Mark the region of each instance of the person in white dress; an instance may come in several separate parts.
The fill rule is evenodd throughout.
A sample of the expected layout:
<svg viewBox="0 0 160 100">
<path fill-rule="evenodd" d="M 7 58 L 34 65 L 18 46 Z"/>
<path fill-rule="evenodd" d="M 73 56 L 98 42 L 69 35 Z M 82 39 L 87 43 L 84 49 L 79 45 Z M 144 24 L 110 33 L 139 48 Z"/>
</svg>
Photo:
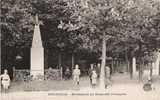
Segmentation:
<svg viewBox="0 0 160 100">
<path fill-rule="evenodd" d="M 78 65 L 75 65 L 75 69 L 73 71 L 73 80 L 75 81 L 76 85 L 79 85 L 79 78 L 81 73 Z"/>
<path fill-rule="evenodd" d="M 6 93 L 6 89 L 7 91 L 10 85 L 10 78 L 8 74 L 8 72 L 5 68 L 4 72 L 5 73 L 0 76 L 1 83 Z"/>
<path fill-rule="evenodd" d="M 92 77 L 92 86 L 95 87 L 97 83 L 97 74 L 95 70 L 93 70 L 92 75 L 91 79 Z"/>
</svg>

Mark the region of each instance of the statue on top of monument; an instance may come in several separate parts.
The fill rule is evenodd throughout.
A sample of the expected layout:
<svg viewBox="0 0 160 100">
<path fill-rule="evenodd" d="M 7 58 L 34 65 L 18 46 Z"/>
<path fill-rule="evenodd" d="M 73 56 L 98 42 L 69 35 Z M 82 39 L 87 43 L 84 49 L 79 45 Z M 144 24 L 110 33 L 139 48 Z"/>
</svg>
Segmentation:
<svg viewBox="0 0 160 100">
<path fill-rule="evenodd" d="M 38 25 L 39 25 L 38 14 L 36 14 L 35 19 L 35 24 Z"/>
</svg>

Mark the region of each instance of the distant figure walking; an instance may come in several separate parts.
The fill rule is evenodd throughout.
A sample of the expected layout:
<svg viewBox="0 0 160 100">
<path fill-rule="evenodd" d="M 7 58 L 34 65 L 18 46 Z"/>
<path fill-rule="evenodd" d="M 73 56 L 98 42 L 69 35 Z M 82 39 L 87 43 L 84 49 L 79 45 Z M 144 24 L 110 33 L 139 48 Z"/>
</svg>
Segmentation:
<svg viewBox="0 0 160 100">
<path fill-rule="evenodd" d="M 8 74 L 8 72 L 5 68 L 4 72 L 5 73 L 0 76 L 0 80 L 2 80 L 2 85 L 4 89 L 5 93 L 6 93 L 10 85 L 10 78 Z"/>
<path fill-rule="evenodd" d="M 94 89 L 97 83 L 97 74 L 95 70 L 93 70 L 91 78 L 92 78 L 92 85 Z"/>
<path fill-rule="evenodd" d="M 75 65 L 75 69 L 73 71 L 73 80 L 75 81 L 76 85 L 79 85 L 79 78 L 81 73 L 78 65 Z"/>
</svg>

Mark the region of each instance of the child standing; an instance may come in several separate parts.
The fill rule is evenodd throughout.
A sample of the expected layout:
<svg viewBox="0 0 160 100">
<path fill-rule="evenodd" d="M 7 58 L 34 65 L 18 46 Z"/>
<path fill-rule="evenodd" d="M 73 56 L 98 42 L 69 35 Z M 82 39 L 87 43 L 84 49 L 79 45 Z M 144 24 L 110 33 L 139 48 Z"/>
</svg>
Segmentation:
<svg viewBox="0 0 160 100">
<path fill-rule="evenodd" d="M 92 86 L 95 87 L 97 83 L 97 74 L 95 70 L 93 70 L 92 75 Z"/>
<path fill-rule="evenodd" d="M 5 68 L 4 72 L 5 73 L 1 75 L 0 78 L 1 80 L 2 78 L 2 85 L 5 91 L 5 93 L 8 89 L 10 85 L 10 78 L 8 74 L 8 72 Z"/>
<path fill-rule="evenodd" d="M 70 69 L 67 67 L 65 71 L 65 79 L 69 79 L 71 74 L 70 73 Z"/>
<path fill-rule="evenodd" d="M 81 73 L 80 72 L 79 66 L 77 65 L 75 65 L 75 69 L 73 71 L 73 78 L 77 86 L 78 84 L 79 86 L 79 77 Z"/>
</svg>

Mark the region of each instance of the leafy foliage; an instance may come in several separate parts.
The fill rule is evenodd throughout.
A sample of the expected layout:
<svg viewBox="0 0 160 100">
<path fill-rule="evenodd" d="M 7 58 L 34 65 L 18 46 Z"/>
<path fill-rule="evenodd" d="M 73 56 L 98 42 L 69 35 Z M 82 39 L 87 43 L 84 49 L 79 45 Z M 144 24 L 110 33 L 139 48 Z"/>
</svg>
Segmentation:
<svg viewBox="0 0 160 100">
<path fill-rule="evenodd" d="M 2 12 L 1 17 L 1 26 L 2 32 L 1 36 L 2 46 L 29 47 L 31 46 L 34 24 L 35 24 L 34 17 L 37 13 L 41 22 L 41 29 L 42 35 L 43 45 L 48 48 L 54 48 L 60 50 L 70 51 L 74 51 L 80 49 L 84 49 L 95 52 L 100 52 L 102 48 L 101 47 L 101 42 L 104 33 L 106 34 L 107 50 L 114 56 L 128 52 L 128 54 L 131 50 L 133 54 L 140 54 L 137 52 L 141 52 L 141 56 L 145 56 L 145 52 L 152 52 L 157 50 L 160 46 L 160 2 L 157 0 L 141 0 L 143 1 L 135 0 L 80 0 L 1 0 L 1 8 Z"/>
<path fill-rule="evenodd" d="M 152 27 L 153 23 L 158 24 L 158 20 L 157 22 L 153 21 L 153 17 L 157 16 L 156 19 L 157 20 L 159 13 L 159 6 L 160 8 L 159 2 L 153 1 L 147 1 L 145 0 L 140 2 L 137 0 L 111 0 L 113 1 L 105 0 L 98 1 L 94 0 L 67 0 L 68 3 L 65 11 L 72 13 L 68 22 L 64 21 L 60 21 L 60 25 L 58 27 L 66 30 L 71 31 L 79 30 L 79 34 L 77 36 L 83 40 L 83 47 L 89 48 L 93 50 L 98 47 L 100 43 L 103 36 L 102 33 L 106 33 L 107 34 L 108 42 L 108 49 L 110 49 L 110 51 L 114 51 L 124 52 L 127 48 L 127 50 L 131 50 L 135 53 L 139 51 L 139 43 L 143 44 L 143 49 L 141 53 L 147 51 L 153 51 L 157 49 L 159 44 L 159 33 L 159 29 L 159 25 L 153 26 Z"/>
</svg>

